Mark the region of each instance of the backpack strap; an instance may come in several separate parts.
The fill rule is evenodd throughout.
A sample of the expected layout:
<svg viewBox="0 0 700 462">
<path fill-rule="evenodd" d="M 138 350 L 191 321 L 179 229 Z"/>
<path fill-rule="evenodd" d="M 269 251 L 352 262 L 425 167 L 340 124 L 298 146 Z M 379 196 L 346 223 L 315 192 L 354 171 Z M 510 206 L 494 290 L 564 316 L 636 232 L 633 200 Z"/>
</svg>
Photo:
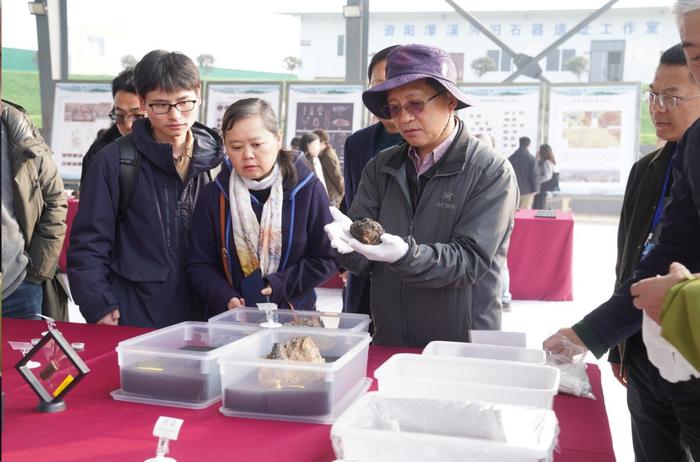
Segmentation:
<svg viewBox="0 0 700 462">
<path fill-rule="evenodd" d="M 226 246 L 226 235 L 225 231 L 226 223 L 226 206 L 224 193 L 220 191 L 219 198 L 220 220 L 221 253 L 220 253 L 225 276 L 230 287 L 233 287 L 232 277 L 230 271 L 228 253 Z"/>
<path fill-rule="evenodd" d="M 141 162 L 141 156 L 134 144 L 131 135 L 127 135 L 117 139 L 116 142 L 119 149 L 119 208 L 117 216 L 117 220 L 122 221 L 128 208 L 135 189 Z"/>
</svg>

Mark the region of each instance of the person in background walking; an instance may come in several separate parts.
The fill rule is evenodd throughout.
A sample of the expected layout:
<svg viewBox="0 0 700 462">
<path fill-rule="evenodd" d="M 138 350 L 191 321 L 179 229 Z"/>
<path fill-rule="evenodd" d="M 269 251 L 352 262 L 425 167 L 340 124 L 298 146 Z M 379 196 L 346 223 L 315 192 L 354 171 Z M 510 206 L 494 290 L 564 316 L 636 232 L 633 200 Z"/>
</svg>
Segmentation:
<svg viewBox="0 0 700 462">
<path fill-rule="evenodd" d="M 538 190 L 534 198 L 533 205 L 533 209 L 547 209 L 547 199 L 549 194 L 553 191 L 559 191 L 559 170 L 556 163 L 551 146 L 547 144 L 542 144 L 538 150 L 536 160 L 536 166 Z"/>
<path fill-rule="evenodd" d="M 344 196 L 344 182 L 342 174 L 340 170 L 340 163 L 336 152 L 331 144 L 328 134 L 324 129 L 318 129 L 313 131 L 319 138 L 321 151 L 318 155 L 324 176 L 326 189 L 328 193 L 330 204 L 336 207 L 340 207 Z"/>
<path fill-rule="evenodd" d="M 508 159 L 512 165 L 516 175 L 520 194 L 518 209 L 528 209 L 532 208 L 534 196 L 538 189 L 537 175 L 535 164 L 535 159 L 528 149 L 531 143 L 530 137 L 521 137 L 519 140 L 519 147 Z"/>
</svg>

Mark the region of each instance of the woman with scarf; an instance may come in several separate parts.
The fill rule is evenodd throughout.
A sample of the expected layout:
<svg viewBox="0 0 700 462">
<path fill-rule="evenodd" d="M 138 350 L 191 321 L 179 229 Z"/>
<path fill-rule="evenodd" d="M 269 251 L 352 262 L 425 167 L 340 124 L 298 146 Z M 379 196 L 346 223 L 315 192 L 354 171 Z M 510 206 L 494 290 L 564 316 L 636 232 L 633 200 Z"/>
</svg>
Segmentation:
<svg viewBox="0 0 700 462">
<path fill-rule="evenodd" d="M 216 180 L 206 187 L 195 211 L 192 227 L 192 244 L 188 265 L 188 274 L 193 286 L 205 301 L 207 317 L 232 309 L 267 301 L 275 303 L 281 308 L 313 310 L 317 307 L 315 289 L 337 271 L 337 264 L 324 229 L 325 224 L 332 222 L 326 190 L 300 153 L 282 150 L 282 137 L 274 111 L 268 103 L 258 98 L 249 98 L 238 101 L 229 107 L 223 117 L 222 128 L 227 157 Z"/>
</svg>

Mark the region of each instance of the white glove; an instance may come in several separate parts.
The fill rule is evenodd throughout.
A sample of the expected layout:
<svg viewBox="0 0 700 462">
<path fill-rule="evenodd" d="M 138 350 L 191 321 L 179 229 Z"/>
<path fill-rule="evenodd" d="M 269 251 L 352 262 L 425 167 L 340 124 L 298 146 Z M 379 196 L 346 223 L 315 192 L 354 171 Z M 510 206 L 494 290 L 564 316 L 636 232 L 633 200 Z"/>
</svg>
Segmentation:
<svg viewBox="0 0 700 462">
<path fill-rule="evenodd" d="M 401 237 L 391 234 L 385 233 L 380 236 L 382 243 L 377 245 L 370 245 L 364 244 L 354 238 L 350 239 L 347 243 L 350 247 L 370 260 L 390 263 L 394 263 L 403 257 L 408 251 L 409 246 Z"/>
<path fill-rule="evenodd" d="M 328 236 L 332 247 L 342 254 L 350 253 L 354 251 L 347 243 L 352 237 L 349 232 L 352 220 L 341 212 L 338 208 L 331 206 L 329 208 L 334 221 L 324 226 L 324 229 Z"/>
</svg>

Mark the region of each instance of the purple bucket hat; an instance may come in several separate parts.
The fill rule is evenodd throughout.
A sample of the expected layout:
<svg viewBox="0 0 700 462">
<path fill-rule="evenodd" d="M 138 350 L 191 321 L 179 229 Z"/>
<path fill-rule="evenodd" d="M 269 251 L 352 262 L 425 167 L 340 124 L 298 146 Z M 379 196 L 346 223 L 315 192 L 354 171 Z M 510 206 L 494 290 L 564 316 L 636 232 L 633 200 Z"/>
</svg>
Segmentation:
<svg viewBox="0 0 700 462">
<path fill-rule="evenodd" d="M 386 80 L 382 83 L 364 91 L 362 96 L 364 104 L 372 113 L 381 118 L 386 118 L 386 114 L 382 114 L 382 108 L 387 105 L 387 91 L 420 79 L 431 78 L 443 85 L 458 101 L 457 109 L 462 109 L 471 105 L 468 98 L 455 84 L 457 76 L 456 66 L 447 52 L 439 48 L 416 44 L 397 47 L 387 56 L 386 73 Z"/>
</svg>

